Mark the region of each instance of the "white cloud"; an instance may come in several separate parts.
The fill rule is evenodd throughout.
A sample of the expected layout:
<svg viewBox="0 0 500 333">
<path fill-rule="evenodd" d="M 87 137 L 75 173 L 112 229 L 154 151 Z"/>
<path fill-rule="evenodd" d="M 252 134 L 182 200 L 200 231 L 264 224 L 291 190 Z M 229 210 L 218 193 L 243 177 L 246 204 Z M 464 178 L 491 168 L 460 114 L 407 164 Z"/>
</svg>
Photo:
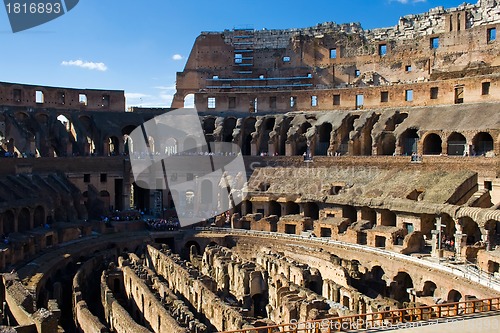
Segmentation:
<svg viewBox="0 0 500 333">
<path fill-rule="evenodd" d="M 104 63 L 100 62 L 99 63 L 95 62 L 91 62 L 79 60 L 71 60 L 69 61 L 62 61 L 61 65 L 64 66 L 73 66 L 87 69 L 91 70 L 106 71 L 108 68 Z"/>
<path fill-rule="evenodd" d="M 173 60 L 178 61 L 183 59 L 183 56 L 179 54 L 174 54 L 172 57 Z"/>
</svg>

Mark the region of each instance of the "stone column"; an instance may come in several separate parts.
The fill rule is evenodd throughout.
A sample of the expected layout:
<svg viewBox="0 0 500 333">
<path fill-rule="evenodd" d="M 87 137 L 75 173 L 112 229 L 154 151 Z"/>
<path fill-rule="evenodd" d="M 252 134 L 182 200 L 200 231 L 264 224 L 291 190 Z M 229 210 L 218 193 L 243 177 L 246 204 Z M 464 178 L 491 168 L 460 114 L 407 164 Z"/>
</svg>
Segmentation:
<svg viewBox="0 0 500 333">
<path fill-rule="evenodd" d="M 467 239 L 467 235 L 457 231 L 454 236 L 455 236 L 455 244 L 456 258 L 458 259 L 462 257 L 462 249 L 466 247 Z"/>
<path fill-rule="evenodd" d="M 487 230 L 483 228 L 479 228 L 481 229 L 481 238 L 482 242 L 486 245 L 486 249 L 487 251 L 491 251 L 491 246 L 492 248 L 491 241 L 491 234 L 490 230 Z"/>
<path fill-rule="evenodd" d="M 441 258 L 442 256 L 442 252 L 439 251 L 439 231 L 437 230 L 433 230 L 431 231 L 432 237 L 431 241 L 432 247 L 431 253 L 432 257 L 436 257 Z"/>
</svg>

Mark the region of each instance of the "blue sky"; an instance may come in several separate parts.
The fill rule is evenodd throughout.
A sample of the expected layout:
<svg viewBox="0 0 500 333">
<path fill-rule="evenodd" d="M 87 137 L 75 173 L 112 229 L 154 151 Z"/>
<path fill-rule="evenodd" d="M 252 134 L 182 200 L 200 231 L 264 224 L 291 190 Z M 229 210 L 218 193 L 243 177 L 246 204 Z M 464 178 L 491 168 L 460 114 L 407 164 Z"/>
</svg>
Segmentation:
<svg viewBox="0 0 500 333">
<path fill-rule="evenodd" d="M 71 11 L 55 20 L 23 32 L 12 33 L 5 9 L 0 7 L 0 81 L 81 88 L 122 89 L 126 91 L 128 107 L 133 105 L 169 107 L 174 90 L 176 71 L 182 71 L 194 41 L 201 31 L 220 31 L 234 27 L 251 25 L 256 29 L 273 29 L 306 27 L 329 21 L 340 23 L 360 22 L 365 29 L 393 26 L 397 24 L 399 17 L 410 14 L 423 13 L 436 6 L 455 7 L 461 4 L 464 0 L 353 0 L 347 1 L 319 0 L 308 2 L 289 0 L 253 0 L 239 1 L 213 0 L 209 1 L 191 0 L 178 1 L 164 0 L 80 0 L 79 4 Z"/>
</svg>

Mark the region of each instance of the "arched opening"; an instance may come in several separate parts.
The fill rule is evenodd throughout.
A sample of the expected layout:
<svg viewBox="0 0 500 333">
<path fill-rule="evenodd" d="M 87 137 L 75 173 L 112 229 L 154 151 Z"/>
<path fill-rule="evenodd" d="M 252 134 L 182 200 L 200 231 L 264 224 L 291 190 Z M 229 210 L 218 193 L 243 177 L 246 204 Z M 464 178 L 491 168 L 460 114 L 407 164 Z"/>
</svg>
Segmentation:
<svg viewBox="0 0 500 333">
<path fill-rule="evenodd" d="M 281 217 L 281 206 L 278 202 L 274 201 L 270 201 L 269 206 L 269 215 L 275 215 L 279 217 Z"/>
<path fill-rule="evenodd" d="M 400 145 L 402 154 L 408 156 L 412 154 L 413 153 L 417 153 L 418 151 L 418 146 L 419 136 L 417 131 L 418 130 L 413 128 L 409 128 L 402 133 L 400 139 Z"/>
<path fill-rule="evenodd" d="M 286 202 L 285 211 L 286 211 L 286 215 L 293 215 L 300 214 L 300 207 L 297 203 L 293 202 Z"/>
<path fill-rule="evenodd" d="M 119 139 L 115 136 L 110 136 L 107 141 L 108 151 L 108 156 L 115 156 L 119 155 Z"/>
<path fill-rule="evenodd" d="M 467 153 L 466 146 L 466 139 L 462 134 L 455 132 L 453 132 L 448 138 L 447 143 L 448 147 L 447 150 L 447 154 L 450 156 L 463 156 Z"/>
<path fill-rule="evenodd" d="M 399 272 L 394 278 L 391 284 L 391 290 L 392 298 L 402 303 L 406 302 L 410 302 L 410 296 L 406 289 L 413 288 L 413 282 L 411 278 L 408 273 L 404 272 Z"/>
<path fill-rule="evenodd" d="M 396 139 L 393 133 L 382 133 L 381 137 L 380 135 L 379 143 L 377 147 L 377 155 L 382 155 L 389 156 L 394 155 L 396 146 Z"/>
<path fill-rule="evenodd" d="M 313 219 L 314 220 L 319 220 L 319 208 L 317 203 L 313 202 L 307 202 L 303 205 L 304 215 L 305 217 L 309 217 Z"/>
<path fill-rule="evenodd" d="M 164 153 L 169 156 L 170 155 L 174 155 L 178 153 L 178 144 L 176 139 L 172 138 L 168 138 L 165 142 L 165 144 Z"/>
<path fill-rule="evenodd" d="M 481 233 L 480 229 L 478 225 L 472 218 L 468 217 L 462 217 L 459 222 L 462 226 L 462 232 L 467 235 L 467 245 L 472 245 L 476 243 L 477 242 L 481 241 Z"/>
<path fill-rule="evenodd" d="M 309 122 L 305 122 L 301 124 L 301 125 L 298 132 L 299 136 L 296 142 L 296 154 L 298 155 L 302 155 L 306 152 L 308 147 L 307 146 L 308 140 L 306 135 L 309 128 L 313 127 L 312 126 Z"/>
<path fill-rule="evenodd" d="M 363 284 L 359 287 L 360 291 L 368 295 L 374 294 L 371 296 L 375 299 L 378 295 L 385 296 L 386 294 L 386 289 L 387 289 L 385 280 L 383 278 L 385 274 L 384 270 L 379 266 L 375 266 L 363 276 Z M 375 292 L 375 294 L 372 293 Z"/>
<path fill-rule="evenodd" d="M 191 93 L 191 94 L 186 95 L 184 98 L 184 108 L 193 108 L 195 105 L 195 95 Z"/>
<path fill-rule="evenodd" d="M 206 142 L 209 144 L 215 141 L 214 138 L 215 124 L 216 118 L 214 117 L 209 117 L 204 119 L 202 124 Z"/>
<path fill-rule="evenodd" d="M 193 253 L 196 255 L 202 255 L 201 248 L 198 242 L 194 241 L 188 241 L 185 245 L 184 247 L 188 254 L 191 251 L 192 247 L 195 252 Z"/>
<path fill-rule="evenodd" d="M 182 152 L 183 154 L 190 153 L 196 153 L 197 151 L 197 142 L 194 137 L 189 136 L 184 140 Z"/>
<path fill-rule="evenodd" d="M 266 306 L 267 304 L 268 298 L 263 295 L 259 293 L 252 296 L 252 298 L 254 309 L 254 317 L 257 318 L 266 318 L 267 316 Z"/>
<path fill-rule="evenodd" d="M 3 220 L 3 231 L 5 235 L 7 235 L 13 232 L 15 232 L 15 217 L 14 213 L 10 210 L 8 210 L 4 213 Z"/>
<path fill-rule="evenodd" d="M 492 137 L 489 133 L 485 132 L 480 132 L 474 136 L 473 141 L 472 139 L 473 148 L 475 155 L 484 155 L 489 152 L 494 150 L 494 142 Z"/>
<path fill-rule="evenodd" d="M 242 137 L 242 154 L 245 155 L 251 155 L 251 149 L 252 135 L 256 130 L 255 126 L 256 122 L 256 118 L 252 117 L 248 118 L 247 117 L 244 121 Z"/>
<path fill-rule="evenodd" d="M 190 190 L 186 190 L 184 195 L 185 207 L 184 213 L 188 215 L 188 216 L 192 216 L 192 215 L 194 211 L 195 199 L 195 195 L 194 191 Z"/>
<path fill-rule="evenodd" d="M 45 211 L 43 207 L 42 206 L 38 206 L 35 208 L 34 215 L 34 227 L 40 227 L 44 225 L 45 223 Z"/>
<path fill-rule="evenodd" d="M 269 146 L 270 134 L 273 130 L 275 125 L 275 120 L 274 116 L 269 118 L 265 119 L 263 124 L 260 139 L 259 153 L 269 153 Z"/>
<path fill-rule="evenodd" d="M 236 118 L 230 117 L 224 119 L 223 126 L 222 141 L 225 142 L 233 142 L 233 131 L 236 126 Z"/>
<path fill-rule="evenodd" d="M 462 299 L 462 294 L 458 291 L 454 289 L 451 289 L 448 294 L 447 301 L 451 303 L 458 302 Z"/>
<path fill-rule="evenodd" d="M 385 129 L 385 131 L 394 131 L 397 127 L 399 125 L 408 117 L 408 114 L 406 113 L 399 113 L 399 111 L 396 111 L 396 112 L 390 119 L 386 124 Z"/>
<path fill-rule="evenodd" d="M 58 115 L 57 119 L 63 127 L 58 129 L 58 130 L 64 128 L 64 129 L 68 134 L 69 139 L 71 144 L 72 144 L 72 153 L 74 154 L 79 153 L 77 144 L 78 138 L 75 128 L 72 123 L 65 115 L 61 114 L 59 115 Z M 58 133 L 57 137 L 60 137 L 60 133 Z"/>
<path fill-rule="evenodd" d="M 213 185 L 211 181 L 207 179 L 206 179 L 202 181 L 201 186 L 201 203 L 204 204 L 212 204 L 213 202 Z"/>
<path fill-rule="evenodd" d="M 434 133 L 429 133 L 425 138 L 423 144 L 423 154 L 426 155 L 440 155 L 442 152 L 442 141 L 440 136 Z"/>
<path fill-rule="evenodd" d="M 319 127 L 318 134 L 318 141 L 316 145 L 316 155 L 320 155 L 324 156 L 327 155 L 328 149 L 330 145 L 331 135 L 333 129 L 332 124 L 328 123 L 324 123 Z"/>
<path fill-rule="evenodd" d="M 434 282 L 430 281 L 426 281 L 424 284 L 423 290 L 421 296 L 424 297 L 433 297 L 434 295 L 434 293 L 437 288 L 436 284 Z"/>
<path fill-rule="evenodd" d="M 24 232 L 30 230 L 30 213 L 28 209 L 27 208 L 23 208 L 19 213 L 18 218 L 18 231 L 20 232 Z"/>
<path fill-rule="evenodd" d="M 137 127 L 133 125 L 129 125 L 122 128 L 121 132 L 123 136 L 124 144 L 124 152 L 127 156 L 128 155 L 134 151 L 133 148 L 133 141 L 130 136 L 131 132 Z"/>
</svg>

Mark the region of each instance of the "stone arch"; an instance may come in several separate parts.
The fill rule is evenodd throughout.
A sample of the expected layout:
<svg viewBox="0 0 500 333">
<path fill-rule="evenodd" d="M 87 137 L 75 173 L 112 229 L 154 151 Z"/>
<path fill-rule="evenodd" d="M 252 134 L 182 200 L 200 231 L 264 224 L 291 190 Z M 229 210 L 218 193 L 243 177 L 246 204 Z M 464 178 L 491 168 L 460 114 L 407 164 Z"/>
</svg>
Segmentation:
<svg viewBox="0 0 500 333">
<path fill-rule="evenodd" d="M 487 132 L 480 132 L 476 134 L 472 140 L 473 148 L 476 155 L 484 155 L 489 152 L 494 150 L 494 141 L 491 135 Z"/>
<path fill-rule="evenodd" d="M 242 145 L 241 150 L 242 148 L 242 154 L 245 155 L 251 155 L 252 153 L 251 145 L 252 141 L 252 135 L 256 130 L 255 126 L 256 122 L 256 118 L 254 117 L 249 117 L 244 120 L 243 125 L 242 137 L 241 139 Z"/>
<path fill-rule="evenodd" d="M 276 121 L 275 117 L 267 117 L 263 122 L 261 129 L 260 141 L 259 150 L 260 153 L 269 153 L 269 149 L 270 133 L 274 130 L 275 122 Z"/>
<path fill-rule="evenodd" d="M 437 285 L 434 282 L 430 281 L 425 281 L 421 295 L 423 297 L 433 297 L 434 295 L 435 290 L 437 289 Z"/>
<path fill-rule="evenodd" d="M 3 215 L 3 233 L 6 235 L 16 231 L 16 219 L 15 215 L 12 210 L 7 210 Z"/>
<path fill-rule="evenodd" d="M 225 118 L 223 123 L 222 140 L 224 142 L 233 142 L 233 132 L 236 126 L 237 122 L 236 118 L 232 117 L 228 117 L 226 118 Z"/>
<path fill-rule="evenodd" d="M 467 142 L 465 136 L 460 133 L 456 132 L 453 132 L 448 136 L 447 141 L 447 154 L 450 156 L 463 156 L 465 152 L 466 154 L 466 149 L 465 147 Z"/>
<path fill-rule="evenodd" d="M 481 241 L 481 231 L 477 223 L 471 218 L 467 216 L 465 217 L 460 218 L 459 222 L 462 227 L 462 233 L 467 235 L 467 245 L 472 245 L 476 243 L 477 242 Z"/>
<path fill-rule="evenodd" d="M 324 123 L 319 126 L 318 131 L 318 140 L 316 144 L 316 150 L 315 154 L 318 155 L 323 155 L 323 156 L 327 155 L 331 140 L 331 136 L 333 129 L 333 127 L 331 123 Z"/>
<path fill-rule="evenodd" d="M 410 298 L 407 289 L 413 288 L 413 283 L 412 279 L 408 273 L 399 271 L 393 279 L 393 282 L 391 282 L 391 296 L 396 300 L 402 303 L 405 302 L 410 302 Z"/>
<path fill-rule="evenodd" d="M 194 93 L 189 93 L 185 95 L 183 99 L 183 107 L 186 108 L 193 108 L 195 105 L 195 97 Z"/>
<path fill-rule="evenodd" d="M 413 153 L 417 153 L 418 151 L 418 145 L 419 137 L 417 129 L 413 128 L 407 128 L 400 136 L 399 141 L 399 145 L 401 149 L 401 154 L 404 155 L 410 155 Z"/>
<path fill-rule="evenodd" d="M 385 132 L 379 137 L 379 142 L 377 146 L 377 155 L 394 155 L 396 147 L 396 139 L 394 135 L 395 134 Z"/>
<path fill-rule="evenodd" d="M 105 143 L 105 148 L 107 155 L 112 156 L 116 156 L 120 154 L 120 143 L 119 139 L 115 136 L 111 136 L 109 137 L 108 137 Z"/>
<path fill-rule="evenodd" d="M 423 154 L 426 155 L 440 155 L 442 152 L 442 140 L 440 136 L 438 134 L 434 133 L 428 133 L 425 137 L 423 141 Z"/>
<path fill-rule="evenodd" d="M 197 152 L 197 142 L 195 138 L 191 136 L 187 136 L 189 137 L 186 137 L 183 143 L 182 152 L 184 153 Z"/>
<path fill-rule="evenodd" d="M 456 302 L 460 302 L 462 298 L 462 294 L 458 291 L 454 289 L 451 289 L 448 294 L 447 299 L 448 302 L 452 303 Z"/>
<path fill-rule="evenodd" d="M 30 224 L 30 212 L 27 208 L 23 208 L 19 211 L 18 216 L 18 231 L 21 232 L 25 232 L 30 230 L 31 229 Z"/>
<path fill-rule="evenodd" d="M 45 223 L 45 210 L 43 206 L 37 206 L 34 211 L 34 227 L 40 227 L 44 225 Z"/>
<path fill-rule="evenodd" d="M 310 123 L 306 121 L 300 125 L 298 133 L 299 135 L 296 142 L 296 155 L 303 155 L 307 150 L 307 144 L 308 140 L 306 136 L 307 130 L 312 127 L 311 123 Z"/>
<path fill-rule="evenodd" d="M 186 243 L 184 247 L 188 254 L 189 252 L 190 254 L 190 250 L 193 245 L 196 250 L 196 254 L 201 255 L 202 253 L 200 244 L 198 242 L 191 240 Z"/>
</svg>

